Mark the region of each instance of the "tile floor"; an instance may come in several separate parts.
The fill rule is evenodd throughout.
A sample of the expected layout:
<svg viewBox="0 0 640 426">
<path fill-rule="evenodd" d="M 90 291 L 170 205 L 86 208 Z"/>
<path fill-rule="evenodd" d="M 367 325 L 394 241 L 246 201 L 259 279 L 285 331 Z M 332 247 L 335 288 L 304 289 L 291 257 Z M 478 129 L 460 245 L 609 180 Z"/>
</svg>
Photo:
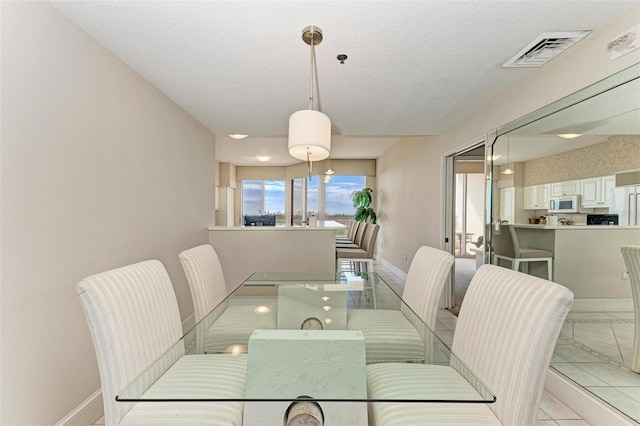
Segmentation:
<svg viewBox="0 0 640 426">
<path fill-rule="evenodd" d="M 538 415 L 538 421 L 536 426 L 590 426 L 587 422 L 557 399 L 545 392 L 543 397 Z M 435 332 L 446 345 L 451 345 L 453 338 L 457 317 L 446 310 L 441 310 L 438 315 L 438 319 Z M 378 262 L 374 262 L 374 269 L 397 293 L 401 295 L 404 288 L 404 280 L 398 277 Z M 475 264 L 475 259 L 472 259 Z"/>
<path fill-rule="evenodd" d="M 635 421 L 640 423 L 640 375 L 631 372 L 628 366 L 632 357 L 632 350 L 634 331 L 634 312 L 570 312 L 559 337 L 551 364 L 554 369 L 588 390 Z M 475 264 L 468 259 L 456 258 L 456 294 L 464 291 L 475 270 Z"/>
<path fill-rule="evenodd" d="M 640 423 L 640 375 L 631 372 L 628 366 L 631 360 L 634 329 L 633 312 L 618 312 L 614 313 L 570 313 L 562 330 L 551 364 L 553 368 L 571 379 L 636 421 Z"/>
</svg>

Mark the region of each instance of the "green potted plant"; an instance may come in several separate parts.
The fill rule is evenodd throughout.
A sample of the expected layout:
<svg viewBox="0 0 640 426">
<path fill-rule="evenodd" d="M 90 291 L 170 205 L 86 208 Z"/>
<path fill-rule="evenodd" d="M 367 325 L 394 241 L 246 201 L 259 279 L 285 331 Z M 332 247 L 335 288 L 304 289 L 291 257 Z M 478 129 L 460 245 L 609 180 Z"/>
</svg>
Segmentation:
<svg viewBox="0 0 640 426">
<path fill-rule="evenodd" d="M 353 206 L 356 210 L 354 215 L 354 219 L 359 222 L 365 222 L 369 219 L 374 225 L 376 222 L 377 216 L 374 210 L 370 205 L 372 201 L 372 194 L 373 192 L 371 188 L 366 187 L 357 191 L 353 191 L 351 195 Z"/>
</svg>

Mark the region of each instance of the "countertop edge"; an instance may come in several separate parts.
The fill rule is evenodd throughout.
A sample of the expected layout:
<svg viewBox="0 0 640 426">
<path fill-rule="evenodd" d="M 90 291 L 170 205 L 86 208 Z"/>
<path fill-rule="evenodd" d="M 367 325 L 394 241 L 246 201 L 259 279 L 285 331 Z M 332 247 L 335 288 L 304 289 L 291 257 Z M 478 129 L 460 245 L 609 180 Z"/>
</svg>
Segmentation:
<svg viewBox="0 0 640 426">
<path fill-rule="evenodd" d="M 513 227 L 520 228 L 547 230 L 614 230 L 624 230 L 635 229 L 640 230 L 640 226 L 602 225 L 563 225 L 553 226 L 530 224 L 513 224 Z"/>
<path fill-rule="evenodd" d="M 307 231 L 336 231 L 342 228 L 322 227 L 282 227 L 262 226 L 240 227 L 234 227 L 214 226 L 212 227 L 208 227 L 208 231 L 259 231 L 257 232 L 264 231 Z"/>
</svg>

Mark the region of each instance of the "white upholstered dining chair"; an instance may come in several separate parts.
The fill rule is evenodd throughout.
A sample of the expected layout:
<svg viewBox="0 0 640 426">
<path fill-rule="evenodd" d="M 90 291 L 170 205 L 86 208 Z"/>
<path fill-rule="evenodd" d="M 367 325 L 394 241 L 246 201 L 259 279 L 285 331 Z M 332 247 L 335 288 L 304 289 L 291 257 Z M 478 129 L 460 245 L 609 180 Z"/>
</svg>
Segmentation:
<svg viewBox="0 0 640 426">
<path fill-rule="evenodd" d="M 76 287 L 91 332 L 98 363 L 105 414 L 105 425 L 132 424 L 144 425 L 157 424 L 198 424 L 241 425 L 243 404 L 239 402 L 116 402 L 115 395 L 164 353 L 167 361 L 162 369 L 148 371 L 151 385 L 145 393 L 161 397 L 169 395 L 174 386 L 189 386 L 193 394 L 202 397 L 240 399 L 244 396 L 246 365 L 246 355 L 185 355 L 185 348 L 181 341 L 182 329 L 178 306 L 170 279 L 163 265 L 158 260 L 150 260 L 97 274 L 83 279 Z M 200 378 L 196 381 L 189 379 L 195 372 Z"/>
<path fill-rule="evenodd" d="M 631 287 L 635 316 L 635 328 L 631 368 L 634 373 L 640 373 L 640 246 L 633 246 L 630 245 L 621 247 L 621 251 L 628 273 Z"/>
<path fill-rule="evenodd" d="M 372 425 L 421 425 L 430 424 L 535 426 L 548 367 L 560 330 L 573 302 L 573 294 L 567 288 L 546 280 L 493 265 L 483 265 L 478 269 L 469 286 L 458 318 L 451 350 L 497 397 L 494 404 L 450 403 L 369 403 L 369 412 Z M 452 357 L 450 366 L 400 363 L 371 364 L 367 368 L 368 398 L 402 398 L 403 393 L 414 397 L 419 390 L 428 394 L 430 386 L 453 393 L 469 384 L 456 370 L 457 360 Z"/>
<path fill-rule="evenodd" d="M 207 243 L 181 252 L 178 256 L 185 273 L 191 293 L 194 307 L 194 313 L 196 324 L 206 317 L 210 324 L 201 324 L 204 334 L 198 343 L 203 345 L 204 352 L 211 353 L 218 353 L 244 351 L 252 332 L 257 329 L 276 329 L 277 303 L 265 304 L 264 301 L 239 305 L 228 304 L 219 308 L 215 315 L 208 317 L 206 316 L 227 297 L 228 293 L 222 267 L 217 254 L 212 246 Z"/>
<path fill-rule="evenodd" d="M 418 330 L 409 319 L 415 313 L 431 330 L 435 330 L 436 318 L 441 298 L 454 262 L 454 256 L 447 252 L 423 245 L 417 251 L 411 263 L 402 298 L 407 307 L 403 306 L 401 310 L 356 309 L 348 311 L 347 328 L 354 330 L 361 330 L 365 338 L 366 356 L 368 362 L 404 360 L 424 361 L 428 349 L 430 345 L 427 339 L 428 330 Z"/>
</svg>

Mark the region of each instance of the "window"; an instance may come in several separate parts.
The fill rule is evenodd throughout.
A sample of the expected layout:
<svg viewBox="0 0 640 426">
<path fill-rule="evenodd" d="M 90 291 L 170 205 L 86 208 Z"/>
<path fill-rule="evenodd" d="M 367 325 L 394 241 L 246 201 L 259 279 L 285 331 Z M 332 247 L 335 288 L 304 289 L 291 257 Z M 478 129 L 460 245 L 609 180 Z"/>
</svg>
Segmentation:
<svg viewBox="0 0 640 426">
<path fill-rule="evenodd" d="M 319 176 L 312 176 L 310 180 L 307 178 L 307 194 L 306 192 L 307 200 L 306 210 L 307 212 L 307 220 L 312 215 L 319 216 L 319 182 L 320 180 Z"/>
<path fill-rule="evenodd" d="M 276 225 L 285 225 L 285 181 L 265 180 L 246 180 L 242 182 L 242 214 L 251 216 L 262 215 L 276 215 Z"/>
<path fill-rule="evenodd" d="M 292 211 L 293 225 L 300 225 L 307 222 L 309 217 L 312 215 L 318 215 L 319 209 L 319 176 L 312 176 L 311 179 L 305 178 L 293 179 L 293 186 Z"/>
<path fill-rule="evenodd" d="M 334 220 L 343 223 L 353 219 L 355 211 L 351 199 L 351 192 L 362 189 L 365 185 L 365 176 L 338 176 L 334 175 L 329 182 L 325 184 L 325 220 Z"/>
<path fill-rule="evenodd" d="M 306 189 L 305 178 L 299 178 L 292 181 L 293 194 L 292 195 L 292 219 L 293 225 L 301 225 L 304 221 L 303 217 L 303 213 L 306 209 L 304 193 Z"/>
<path fill-rule="evenodd" d="M 352 204 L 351 197 L 352 192 L 363 188 L 365 184 L 365 176 L 341 176 L 333 175 L 331 181 L 327 183 L 322 182 L 322 176 L 316 176 L 293 179 L 291 183 L 291 194 L 286 194 L 285 181 L 242 180 L 242 214 L 253 216 L 269 214 L 276 214 L 276 225 L 285 225 L 286 217 L 285 213 L 286 197 L 291 197 L 291 217 L 293 226 L 299 226 L 307 222 L 311 215 L 315 215 L 319 218 L 324 211 L 324 219 L 337 221 L 343 223 L 353 219 L 355 211 Z"/>
</svg>

